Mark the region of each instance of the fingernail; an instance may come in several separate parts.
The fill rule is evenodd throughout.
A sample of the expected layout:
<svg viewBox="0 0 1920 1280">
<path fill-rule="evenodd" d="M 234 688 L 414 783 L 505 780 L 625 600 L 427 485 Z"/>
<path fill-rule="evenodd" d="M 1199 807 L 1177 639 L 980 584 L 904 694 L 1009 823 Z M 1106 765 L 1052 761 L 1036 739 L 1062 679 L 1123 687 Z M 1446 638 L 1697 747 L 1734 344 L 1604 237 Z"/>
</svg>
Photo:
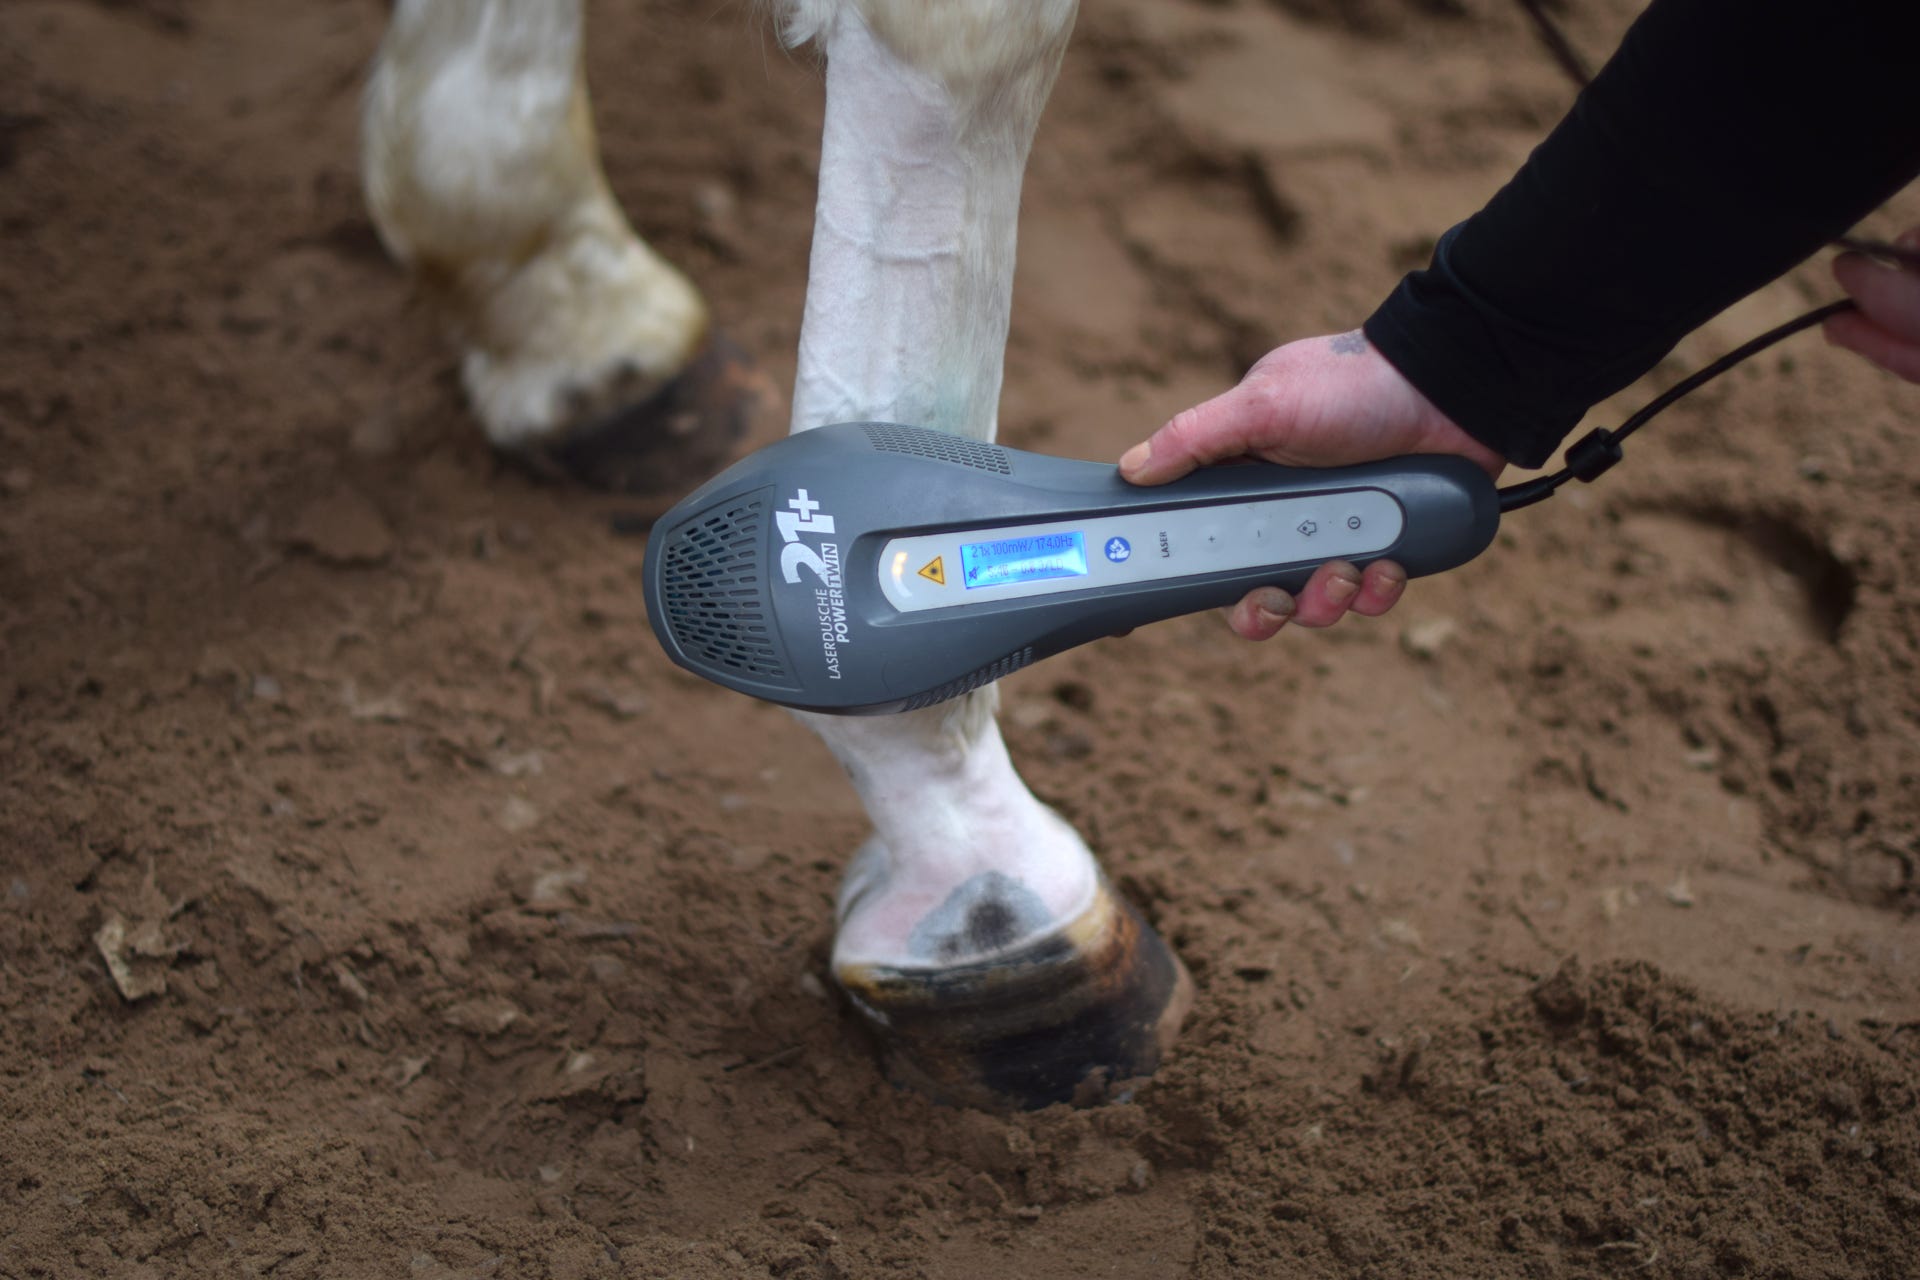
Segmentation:
<svg viewBox="0 0 1920 1280">
<path fill-rule="evenodd" d="M 1359 577 L 1349 576 L 1345 573 L 1337 573 L 1329 578 L 1325 587 L 1325 594 L 1328 600 L 1336 604 L 1342 604 L 1353 598 L 1360 588 Z"/>
<path fill-rule="evenodd" d="M 1406 585 L 1407 580 L 1403 577 L 1382 574 L 1376 577 L 1373 583 L 1373 593 L 1378 599 L 1389 600 L 1396 599 Z"/>
<path fill-rule="evenodd" d="M 1256 612 L 1259 616 L 1258 620 L 1265 626 L 1272 627 L 1282 625 L 1292 617 L 1296 605 L 1291 596 L 1283 592 L 1262 593 L 1255 601 Z"/>
<path fill-rule="evenodd" d="M 1151 447 L 1149 442 L 1142 442 L 1127 450 L 1120 459 L 1119 468 L 1123 475 L 1130 476 L 1144 471 L 1151 457 Z"/>
</svg>

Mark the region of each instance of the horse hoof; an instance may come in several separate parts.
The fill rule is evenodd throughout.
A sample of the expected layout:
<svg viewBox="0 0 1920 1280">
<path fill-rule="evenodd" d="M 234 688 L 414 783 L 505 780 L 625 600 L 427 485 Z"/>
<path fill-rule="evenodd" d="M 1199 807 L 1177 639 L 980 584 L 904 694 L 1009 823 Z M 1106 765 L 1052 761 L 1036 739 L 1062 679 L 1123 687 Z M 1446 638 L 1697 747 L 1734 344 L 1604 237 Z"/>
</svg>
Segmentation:
<svg viewBox="0 0 1920 1280">
<path fill-rule="evenodd" d="M 644 496 L 682 495 L 721 470 L 758 418 L 775 413 L 782 399 L 770 380 L 736 344 L 716 332 L 677 375 L 639 402 L 587 419 L 557 434 L 514 447 L 508 455 L 545 478 L 574 482 L 605 491 Z"/>
<path fill-rule="evenodd" d="M 1109 1100 L 1120 1083 L 1152 1074 L 1176 1036 L 1193 1000 L 1193 985 L 1184 967 L 1151 926 L 1103 880 L 1086 910 L 1054 931 L 986 959 L 948 967 L 897 967 L 868 963 L 836 967 L 834 978 L 881 1043 L 894 1081 L 948 1103 L 992 1110 L 1033 1109 L 1061 1102 L 1084 1106 Z"/>
</svg>

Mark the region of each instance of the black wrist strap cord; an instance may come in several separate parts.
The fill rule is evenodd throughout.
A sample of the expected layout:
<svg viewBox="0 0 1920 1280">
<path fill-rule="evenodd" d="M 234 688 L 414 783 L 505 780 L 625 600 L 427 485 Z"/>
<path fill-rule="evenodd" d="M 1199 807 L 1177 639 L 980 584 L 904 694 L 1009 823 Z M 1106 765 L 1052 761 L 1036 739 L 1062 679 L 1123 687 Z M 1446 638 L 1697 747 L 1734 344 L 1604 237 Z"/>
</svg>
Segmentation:
<svg viewBox="0 0 1920 1280">
<path fill-rule="evenodd" d="M 1763 333 L 1687 377 L 1642 407 L 1616 429 L 1595 428 L 1567 449 L 1564 466 L 1556 472 L 1498 490 L 1502 513 L 1523 508 L 1548 498 L 1571 478 L 1590 483 L 1623 459 L 1622 441 L 1674 402 L 1752 356 L 1789 337 L 1824 321 L 1829 317 L 1856 308 L 1852 299 L 1842 299 L 1815 309 Z"/>
</svg>

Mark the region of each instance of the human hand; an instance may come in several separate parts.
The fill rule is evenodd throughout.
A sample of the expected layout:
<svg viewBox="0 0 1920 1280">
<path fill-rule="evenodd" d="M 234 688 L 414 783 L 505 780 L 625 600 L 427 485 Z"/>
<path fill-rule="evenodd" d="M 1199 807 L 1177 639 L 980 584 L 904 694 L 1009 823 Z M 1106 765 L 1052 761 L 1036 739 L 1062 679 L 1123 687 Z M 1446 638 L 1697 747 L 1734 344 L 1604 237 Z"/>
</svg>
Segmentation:
<svg viewBox="0 0 1920 1280">
<path fill-rule="evenodd" d="M 1831 265 L 1835 278 L 1856 303 L 1858 309 L 1833 316 L 1824 321 L 1824 334 L 1829 343 L 1853 351 L 1907 381 L 1920 383 L 1920 267 L 1883 265 L 1864 253 L 1851 252 L 1839 255 Z M 1920 254 L 1920 226 L 1896 238 L 1895 245 Z"/>
<path fill-rule="evenodd" d="M 1417 390 L 1357 331 L 1294 341 L 1264 356 L 1233 389 L 1180 413 L 1120 459 L 1122 478 L 1141 485 L 1164 484 L 1209 463 L 1247 456 L 1293 466 L 1337 466 L 1409 454 L 1459 454 L 1498 477 L 1505 461 L 1459 428 Z M 1257 587 L 1228 611 L 1229 626 L 1246 640 L 1268 640 L 1290 619 L 1305 627 L 1328 627 L 1350 611 L 1365 616 L 1383 615 L 1399 600 L 1408 578 L 1402 566 L 1378 560 L 1364 571 L 1338 559 L 1318 568 L 1296 600 L 1277 587 Z"/>
</svg>

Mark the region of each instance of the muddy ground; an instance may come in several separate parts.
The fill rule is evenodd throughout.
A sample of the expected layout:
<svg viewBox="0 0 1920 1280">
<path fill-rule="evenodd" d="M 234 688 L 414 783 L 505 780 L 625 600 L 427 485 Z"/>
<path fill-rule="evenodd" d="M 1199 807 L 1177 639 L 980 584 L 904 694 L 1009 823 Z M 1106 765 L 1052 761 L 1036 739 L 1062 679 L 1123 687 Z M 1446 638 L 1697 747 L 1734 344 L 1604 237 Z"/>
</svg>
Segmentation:
<svg viewBox="0 0 1920 1280">
<path fill-rule="evenodd" d="M 1671 411 L 1602 484 L 1514 518 L 1483 562 L 1417 588 L 1393 617 L 1249 649 L 1205 616 L 1091 646 L 1006 681 L 1004 724 L 1025 776 L 1080 827 L 1192 967 L 1200 1003 L 1174 1059 L 1126 1104 L 1006 1118 L 938 1108 L 889 1086 L 825 982 L 830 893 L 864 818 L 825 752 L 790 718 L 670 670 L 644 626 L 632 504 L 549 488 L 495 462 L 463 414 L 449 349 L 374 240 L 355 188 L 356 95 L 385 12 L 374 0 L 9 0 L 0 20 L 0 1277 L 36 1276 L 1901 1277 L 1920 1272 L 1920 448 L 1920 393 L 1803 337 Z M 1084 15 L 1031 167 L 1003 432 L 1014 445 L 1107 458 L 1283 338 L 1348 327 L 1519 161 L 1568 103 L 1570 90 L 1505 0 L 1095 0 Z M 801 303 L 821 93 L 812 60 L 780 53 L 745 4 L 595 3 L 590 69 L 611 180 L 644 234 L 702 281 L 728 330 L 789 380 Z M 1691 338 L 1648 382 L 1657 387 L 1834 290 L 1816 262 Z M 1632 16 L 1625 0 L 1568 0 L 1574 41 L 1602 54 Z M 1920 221 L 1913 191 L 1867 225 L 1881 235 Z"/>
</svg>

